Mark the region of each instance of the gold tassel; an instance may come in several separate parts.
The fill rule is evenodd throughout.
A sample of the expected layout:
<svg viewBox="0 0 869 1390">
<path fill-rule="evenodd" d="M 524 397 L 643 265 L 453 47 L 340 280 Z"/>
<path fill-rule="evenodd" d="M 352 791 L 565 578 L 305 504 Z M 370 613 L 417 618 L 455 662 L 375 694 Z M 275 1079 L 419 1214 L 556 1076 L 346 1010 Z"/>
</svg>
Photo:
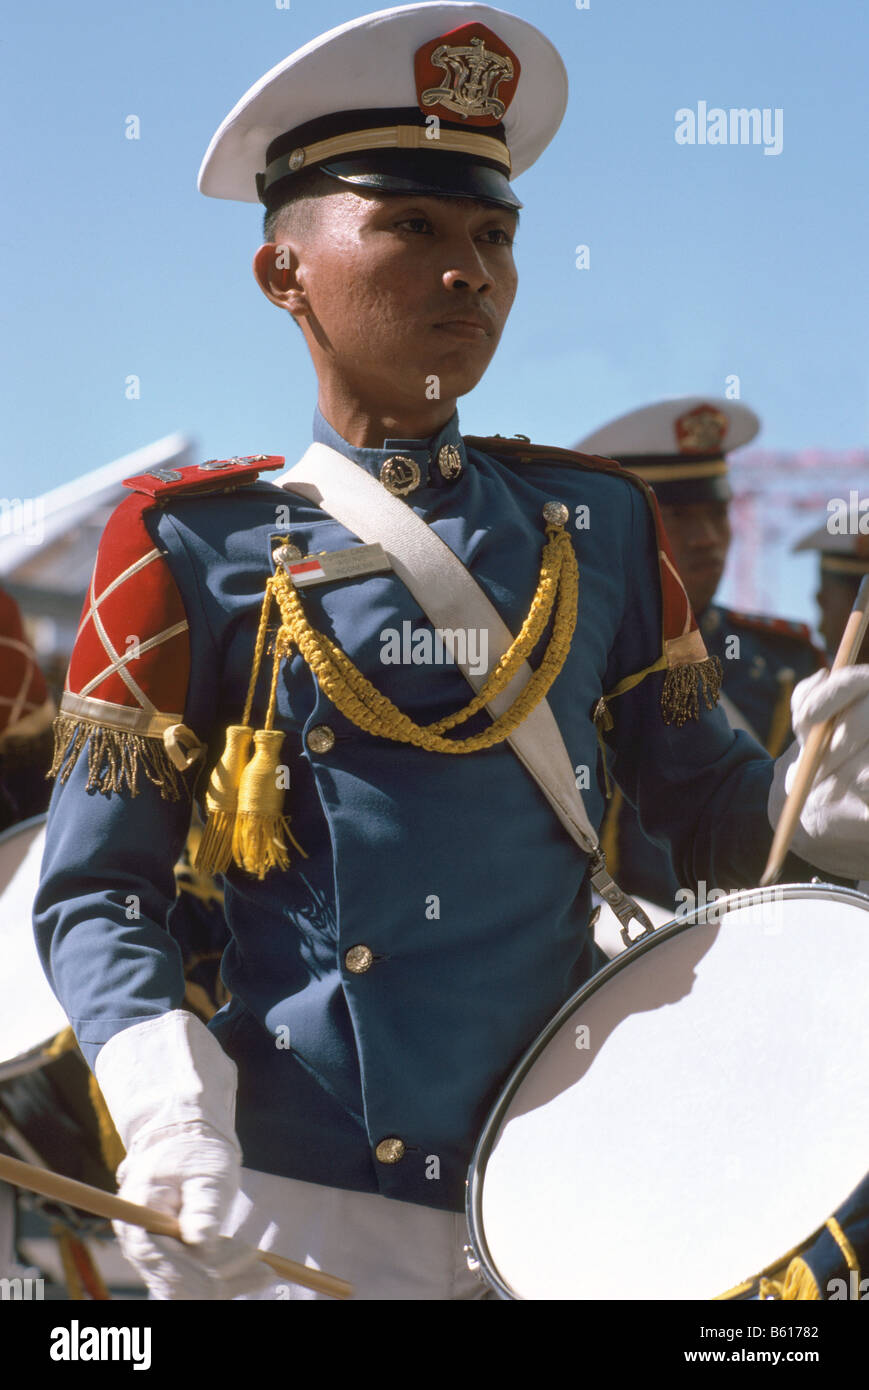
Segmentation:
<svg viewBox="0 0 869 1390">
<path fill-rule="evenodd" d="M 195 869 L 209 874 L 225 872 L 234 856 L 236 863 L 242 863 L 233 851 L 240 788 L 248 761 L 253 730 L 250 724 L 253 700 L 265 645 L 268 617 L 272 602 L 272 585 L 268 581 L 262 602 L 250 679 L 241 724 L 228 726 L 224 752 L 212 773 L 205 799 L 207 814 L 206 823 L 196 855 Z M 276 671 L 272 683 L 274 697 Z"/>
<path fill-rule="evenodd" d="M 212 772 L 206 796 L 207 820 L 196 855 L 195 869 L 207 873 L 224 873 L 231 861 L 234 828 L 240 785 L 248 758 L 253 731 L 248 725 L 229 726 L 223 754 Z"/>
<path fill-rule="evenodd" d="M 759 1295 L 760 1299 L 771 1299 L 785 1301 L 821 1301 L 821 1295 L 814 1275 L 809 1265 L 801 1258 L 797 1257 L 790 1261 L 783 1281 L 764 1278 L 760 1280 Z"/>
<path fill-rule="evenodd" d="M 59 714 L 54 721 L 54 757 L 47 776 L 51 778 L 59 776 L 60 783 L 66 783 L 86 743 L 88 750 L 88 778 L 85 789 L 105 794 L 127 789 L 133 797 L 139 793 L 139 772 L 160 789 L 163 800 L 177 801 L 181 798 L 184 786 L 179 770 L 170 759 L 161 739 L 112 728 L 65 714 Z"/>
<path fill-rule="evenodd" d="M 232 840 L 232 855 L 237 864 L 261 880 L 270 868 L 287 869 L 290 863 L 285 835 L 303 857 L 307 857 L 290 833 L 288 819 L 283 815 L 284 790 L 278 786 L 277 773 L 284 736 L 280 730 L 262 729 L 253 733 L 255 751 L 242 776 L 238 797 L 238 807 Z"/>
<path fill-rule="evenodd" d="M 665 675 L 661 699 L 661 709 L 665 724 L 674 723 L 679 728 L 689 719 L 699 718 L 699 700 L 698 687 L 702 687 L 704 701 L 708 709 L 712 709 L 718 701 L 723 675 L 722 665 L 718 657 L 708 657 L 700 662 L 685 663 L 668 669 Z"/>
</svg>

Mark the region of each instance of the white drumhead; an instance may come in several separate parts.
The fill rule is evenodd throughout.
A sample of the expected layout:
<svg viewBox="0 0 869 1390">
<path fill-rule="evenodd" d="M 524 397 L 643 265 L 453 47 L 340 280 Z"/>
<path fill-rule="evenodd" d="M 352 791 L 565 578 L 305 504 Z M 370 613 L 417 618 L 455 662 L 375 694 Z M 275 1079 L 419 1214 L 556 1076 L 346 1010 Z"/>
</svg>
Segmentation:
<svg viewBox="0 0 869 1390">
<path fill-rule="evenodd" d="M 869 949 L 869 898 L 827 887 L 782 888 L 786 900 L 730 909 L 719 924 L 666 929 L 663 937 L 630 953 L 603 984 L 572 1010 L 524 1074 L 489 1145 L 485 1134 L 471 1176 L 474 1242 L 487 1270 L 515 1297 L 526 1299 L 707 1299 L 723 1293 L 777 1260 L 821 1225 L 864 1176 L 869 1162 L 869 1029 L 865 1028 Z"/>
<path fill-rule="evenodd" d="M 38 884 L 45 837 L 44 816 L 12 828 L 0 837 L 0 1000 L 0 1076 L 27 1069 L 27 1061 L 69 1023 L 46 979 L 35 946 L 32 924 L 32 907 Z"/>
</svg>

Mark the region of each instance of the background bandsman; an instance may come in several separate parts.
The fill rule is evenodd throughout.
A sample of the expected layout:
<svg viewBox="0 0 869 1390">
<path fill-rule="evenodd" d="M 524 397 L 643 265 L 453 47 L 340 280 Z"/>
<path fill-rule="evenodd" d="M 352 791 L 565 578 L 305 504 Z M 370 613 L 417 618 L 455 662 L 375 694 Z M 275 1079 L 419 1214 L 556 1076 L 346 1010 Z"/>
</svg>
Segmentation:
<svg viewBox="0 0 869 1390">
<path fill-rule="evenodd" d="M 720 398 L 685 397 L 670 399 L 630 411 L 585 437 L 576 448 L 614 458 L 653 487 L 679 572 L 698 622 L 707 651 L 722 662 L 723 680 L 720 701 L 733 727 L 747 731 L 776 758 L 793 738 L 789 704 L 796 683 L 817 671 L 824 663 L 805 624 L 767 616 L 743 613 L 713 602 L 722 579 L 731 539 L 729 507 L 732 496 L 727 459 L 728 453 L 749 443 L 761 428 L 757 415 L 742 403 Z M 665 907 L 672 907 L 679 884 L 666 851 L 645 836 L 635 811 L 616 789 L 609 805 L 602 835 L 609 863 L 628 890 Z"/>
</svg>

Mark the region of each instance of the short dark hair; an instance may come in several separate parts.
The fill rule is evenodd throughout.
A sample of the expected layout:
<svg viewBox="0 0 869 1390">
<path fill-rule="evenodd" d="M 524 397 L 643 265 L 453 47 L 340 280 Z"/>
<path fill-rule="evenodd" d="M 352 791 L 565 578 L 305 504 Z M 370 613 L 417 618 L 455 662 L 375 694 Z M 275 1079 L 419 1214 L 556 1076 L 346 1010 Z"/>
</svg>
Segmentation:
<svg viewBox="0 0 869 1390">
<path fill-rule="evenodd" d="M 342 187 L 341 183 L 316 166 L 296 175 L 280 184 L 271 199 L 267 199 L 263 225 L 263 234 L 267 243 L 275 243 L 282 233 L 290 230 L 297 233 L 306 231 L 314 222 L 314 208 L 316 201 L 328 194 L 339 192 Z"/>
</svg>

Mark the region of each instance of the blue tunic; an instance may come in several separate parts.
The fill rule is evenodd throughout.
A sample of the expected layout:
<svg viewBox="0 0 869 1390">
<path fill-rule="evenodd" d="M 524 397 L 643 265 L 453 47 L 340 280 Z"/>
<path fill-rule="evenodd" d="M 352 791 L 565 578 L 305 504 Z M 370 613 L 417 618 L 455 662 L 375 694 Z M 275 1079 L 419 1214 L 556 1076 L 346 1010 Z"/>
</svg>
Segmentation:
<svg viewBox="0 0 869 1390">
<path fill-rule="evenodd" d="M 466 756 L 434 753 L 364 734 L 337 711 L 297 653 L 280 671 L 277 726 L 284 730 L 293 834 L 309 855 L 259 881 L 234 868 L 226 875 L 226 912 L 232 935 L 222 973 L 233 1000 L 208 1025 L 239 1068 L 238 1130 L 246 1165 L 281 1175 L 460 1211 L 471 1150 L 505 1075 L 523 1048 L 602 959 L 588 932 L 587 862 L 507 743 Z M 587 526 L 572 530 L 579 567 L 579 618 L 570 654 L 548 696 L 578 776 L 589 768 L 588 814 L 597 826 L 604 810 L 603 781 L 592 713 L 601 695 L 661 656 L 661 603 L 655 532 L 647 502 L 627 478 L 552 461 L 521 464 L 465 447 L 455 416 L 431 442 L 386 441 L 384 449 L 351 448 L 318 414 L 314 434 L 375 475 L 394 452 L 410 454 L 422 468 L 422 485 L 405 500 L 461 558 L 515 633 L 525 618 L 537 583 L 547 500 L 588 507 Z M 162 926 L 174 893 L 172 870 L 186 832 L 190 805 L 168 802 L 146 781 L 137 795 L 85 793 L 86 758 L 80 757 L 67 783 L 55 786 L 35 926 L 43 963 L 89 1061 L 116 1031 L 180 1005 L 185 989 L 179 953 Z M 165 551 L 189 620 L 192 666 L 184 720 L 218 757 L 227 724 L 240 722 L 274 535 L 289 533 L 304 554 L 345 549 L 359 540 L 314 506 L 261 480 L 232 494 L 180 497 L 145 514 L 155 544 Z M 613 773 L 652 831 L 668 839 L 682 878 L 728 888 L 758 882 L 771 836 L 766 811 L 772 764 L 716 710 L 678 728 L 661 719 L 659 672 L 613 702 Z M 303 589 L 306 612 L 398 706 L 422 724 L 466 704 L 469 686 L 455 665 L 383 664 L 384 632 L 430 626 L 408 591 L 391 571 L 330 582 Z M 444 443 L 458 448 L 464 469 L 454 481 L 443 478 L 435 460 Z M 406 1148 L 399 1162 L 379 1162 L 375 1148 L 385 1138 L 401 1138 Z M 334 747 L 314 753 L 305 738 L 319 724 L 335 732 Z M 360 944 L 374 953 L 370 969 L 353 974 L 345 954 Z M 263 674 L 252 723 L 261 727 L 268 685 Z M 139 900 L 139 917 L 130 919 L 130 895 Z M 487 727 L 485 711 L 467 729 Z"/>
</svg>

